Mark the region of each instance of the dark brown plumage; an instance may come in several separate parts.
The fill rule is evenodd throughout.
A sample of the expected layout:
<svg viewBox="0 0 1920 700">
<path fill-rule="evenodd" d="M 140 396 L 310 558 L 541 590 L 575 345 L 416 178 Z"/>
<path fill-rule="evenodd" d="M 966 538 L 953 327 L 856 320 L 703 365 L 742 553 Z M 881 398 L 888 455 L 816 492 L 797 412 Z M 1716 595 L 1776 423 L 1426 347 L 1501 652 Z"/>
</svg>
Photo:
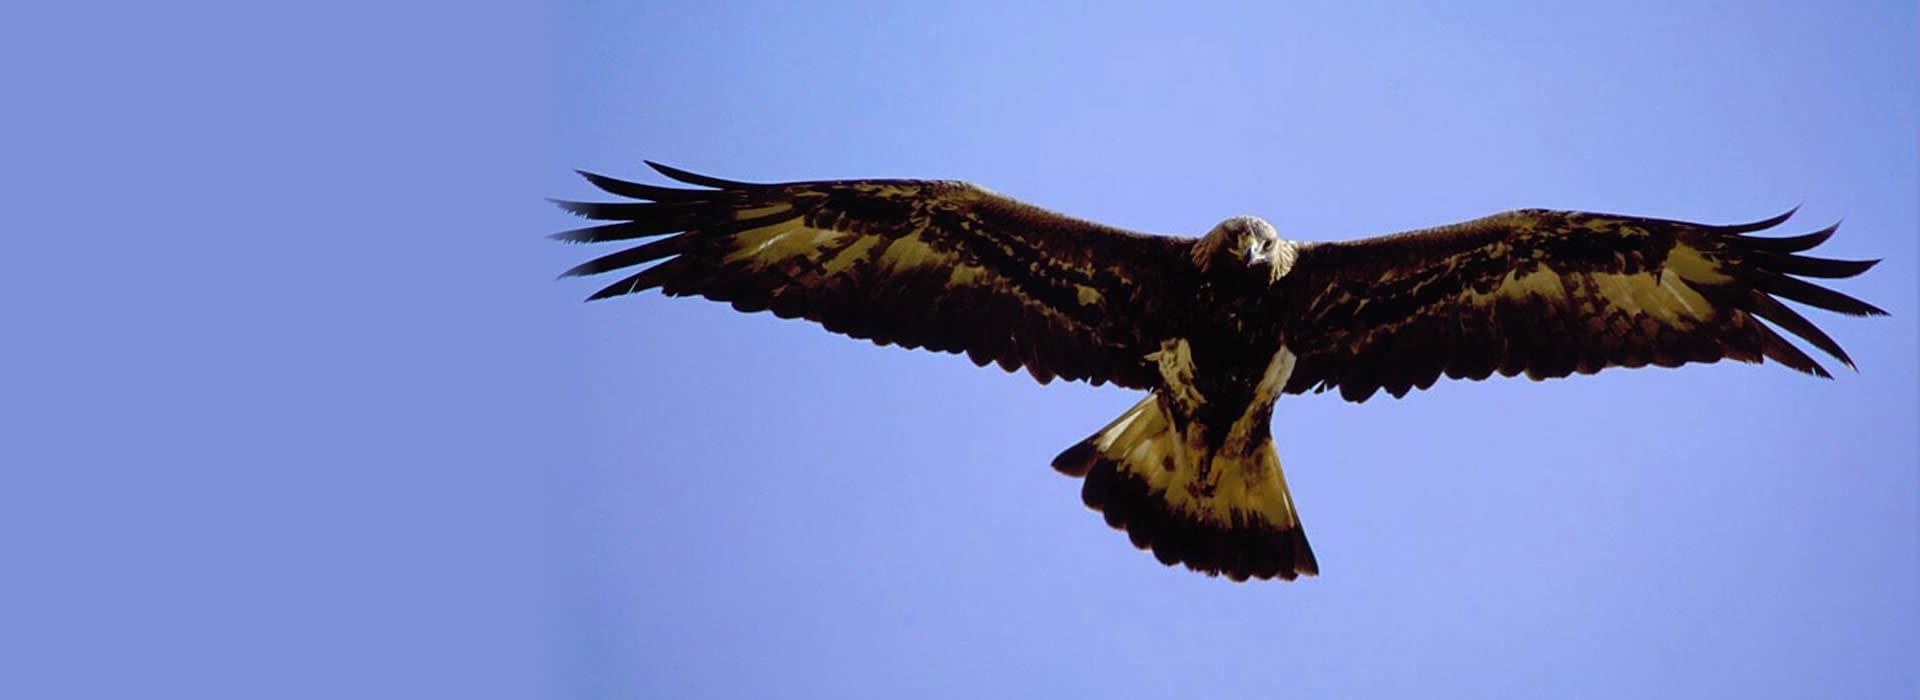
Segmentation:
<svg viewBox="0 0 1920 700">
<path fill-rule="evenodd" d="M 1433 384 L 1438 377 L 1483 379 L 1495 372 L 1541 379 L 1593 373 L 1607 367 L 1676 366 L 1728 358 L 1748 362 L 1770 359 L 1802 372 L 1830 377 L 1823 367 L 1759 321 L 1765 319 L 1852 367 L 1852 361 L 1836 342 L 1775 296 L 1858 317 L 1886 313 L 1870 304 L 1793 277 L 1842 278 L 1860 274 L 1879 261 L 1842 261 L 1796 255 L 1825 241 L 1837 227 L 1791 238 L 1763 238 L 1747 235 L 1782 224 L 1792 213 L 1749 224 L 1723 226 L 1587 213 L 1523 209 L 1449 227 L 1350 242 L 1304 245 L 1295 270 L 1275 290 L 1284 298 L 1301 300 L 1288 308 L 1289 345 L 1301 358 L 1286 390 L 1336 389 L 1348 400 L 1361 401 L 1382 387 L 1395 397 Z"/>
<path fill-rule="evenodd" d="M 621 241 L 678 233 L 586 262 L 564 273 L 568 276 L 597 274 L 665 260 L 599 290 L 593 300 L 657 288 L 671 296 L 699 295 L 748 311 L 771 310 L 776 316 L 817 321 L 831 331 L 886 344 L 966 354 L 977 364 L 1026 369 L 1043 384 L 1056 377 L 1148 389 L 1157 378 L 1143 356 L 1155 350 L 1155 329 L 1139 323 L 1162 315 L 1160 291 L 1186 242 L 1124 231 L 1047 212 L 962 182 L 883 180 L 761 185 L 720 180 L 656 165 L 661 172 L 690 183 L 726 188 L 706 191 L 663 188 L 582 173 L 589 181 L 611 193 L 652 202 L 602 204 L 559 202 L 565 208 L 590 219 L 619 222 L 560 233 L 555 238 L 575 242 Z"/>
<path fill-rule="evenodd" d="M 1723 226 L 1581 212 L 1518 210 L 1456 225 L 1342 243 L 1297 243 L 1280 239 L 1266 223 L 1250 217 L 1231 218 L 1200 239 L 1150 236 L 1056 214 L 956 181 L 870 180 L 760 184 L 729 181 L 650 164 L 668 177 L 706 189 L 669 188 L 582 173 L 593 185 L 634 202 L 557 202 L 573 213 L 608 223 L 561 233 L 554 237 L 578 243 L 633 242 L 562 275 L 626 274 L 592 295 L 594 300 L 652 289 L 728 302 L 738 309 L 816 321 L 831 331 L 884 344 L 967 354 L 976 364 L 1026 370 L 1043 384 L 1056 377 L 1149 390 L 1144 401 L 1053 460 L 1056 470 L 1083 479 L 1083 501 L 1161 561 L 1232 578 L 1292 578 L 1319 572 L 1268 433 L 1273 401 L 1281 394 L 1334 389 L 1351 401 L 1429 387 L 1441 377 L 1482 379 L 1496 373 L 1543 379 L 1616 367 L 1769 360 L 1824 378 L 1827 370 L 1772 329 L 1778 327 L 1852 367 L 1840 345 L 1779 299 L 1855 316 L 1885 314 L 1871 305 L 1800 278 L 1851 278 L 1877 263 L 1804 256 L 1836 229 L 1777 239 L 1751 235 L 1785 222 L 1791 213 L 1750 224 Z"/>
</svg>

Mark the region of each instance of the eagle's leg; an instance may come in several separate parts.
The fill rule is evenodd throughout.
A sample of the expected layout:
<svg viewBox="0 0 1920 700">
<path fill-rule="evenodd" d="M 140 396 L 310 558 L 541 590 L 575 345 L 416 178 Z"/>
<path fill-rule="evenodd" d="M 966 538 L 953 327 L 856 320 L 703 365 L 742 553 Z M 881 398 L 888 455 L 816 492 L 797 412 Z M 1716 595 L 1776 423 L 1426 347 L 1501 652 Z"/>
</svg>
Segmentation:
<svg viewBox="0 0 1920 700">
<path fill-rule="evenodd" d="M 1164 385 L 1103 429 L 1056 457 L 1052 466 L 1066 474 L 1085 477 L 1082 494 L 1087 506 L 1103 511 L 1110 526 L 1127 531 L 1135 546 L 1151 550 L 1160 561 L 1238 580 L 1318 574 L 1317 563 L 1305 538 L 1269 435 L 1268 422 L 1272 403 L 1293 364 L 1293 356 L 1283 349 L 1273 356 L 1248 404 L 1227 423 L 1211 424 L 1199 416 L 1207 398 L 1194 383 L 1191 356 L 1185 340 L 1174 340 L 1159 352 Z"/>
</svg>

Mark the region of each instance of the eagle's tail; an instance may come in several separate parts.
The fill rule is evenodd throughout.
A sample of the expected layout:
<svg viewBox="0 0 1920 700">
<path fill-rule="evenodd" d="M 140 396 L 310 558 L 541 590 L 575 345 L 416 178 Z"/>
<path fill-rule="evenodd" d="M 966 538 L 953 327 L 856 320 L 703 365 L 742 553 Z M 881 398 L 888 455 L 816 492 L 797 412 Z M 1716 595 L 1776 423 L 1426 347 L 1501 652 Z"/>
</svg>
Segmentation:
<svg viewBox="0 0 1920 700">
<path fill-rule="evenodd" d="M 1054 458 L 1053 467 L 1070 476 L 1085 477 L 1081 496 L 1088 506 L 1103 512 L 1108 525 L 1126 531 L 1137 548 L 1148 549 L 1164 564 L 1184 563 L 1190 569 L 1212 575 L 1225 574 L 1233 580 L 1283 578 L 1318 574 L 1318 566 L 1299 521 L 1271 440 L 1262 435 L 1256 444 L 1210 450 L 1197 432 L 1177 430 L 1156 392 L 1127 411 L 1105 428 Z"/>
</svg>

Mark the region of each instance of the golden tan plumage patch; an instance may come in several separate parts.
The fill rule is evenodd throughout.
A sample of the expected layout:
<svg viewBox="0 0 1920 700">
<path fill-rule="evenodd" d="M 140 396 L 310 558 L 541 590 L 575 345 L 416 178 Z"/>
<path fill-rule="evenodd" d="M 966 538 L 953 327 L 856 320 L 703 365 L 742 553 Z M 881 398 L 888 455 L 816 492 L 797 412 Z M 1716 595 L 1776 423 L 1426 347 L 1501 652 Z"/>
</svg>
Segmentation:
<svg viewBox="0 0 1920 700">
<path fill-rule="evenodd" d="M 1165 397 L 1155 394 L 1142 401 L 1093 436 L 1059 455 L 1052 465 L 1063 473 L 1084 478 L 1082 497 L 1087 506 L 1102 511 L 1110 527 L 1125 530 L 1136 547 L 1150 550 L 1159 561 L 1237 580 L 1293 577 L 1318 574 L 1318 564 L 1307 541 L 1272 442 L 1263 436 L 1258 442 L 1214 452 L 1192 424 L 1183 433 L 1169 417 Z"/>
</svg>

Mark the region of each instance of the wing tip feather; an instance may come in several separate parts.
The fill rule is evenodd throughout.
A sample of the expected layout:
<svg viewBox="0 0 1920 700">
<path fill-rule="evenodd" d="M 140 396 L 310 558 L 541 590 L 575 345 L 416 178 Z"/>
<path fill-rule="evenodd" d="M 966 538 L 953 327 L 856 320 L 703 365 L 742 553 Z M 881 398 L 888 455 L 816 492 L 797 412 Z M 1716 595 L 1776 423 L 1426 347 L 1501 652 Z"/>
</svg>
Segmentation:
<svg viewBox="0 0 1920 700">
<path fill-rule="evenodd" d="M 646 165 L 665 176 L 680 182 L 719 189 L 750 189 L 768 186 L 761 183 L 753 183 L 731 180 L 699 174 L 650 160 L 643 160 Z"/>
<path fill-rule="evenodd" d="M 1693 224 L 1724 235 L 1744 234 L 1773 228 L 1786 222 L 1796 215 L 1801 208 L 1803 203 L 1797 203 L 1784 212 L 1780 214 L 1754 221 L 1741 223 L 1718 225 L 1707 225 Z"/>
<path fill-rule="evenodd" d="M 547 201 L 572 214 L 586 218 L 591 218 L 591 213 L 594 209 L 594 205 L 590 203 L 554 198 L 546 198 Z"/>
<path fill-rule="evenodd" d="M 1752 251 L 1784 254 L 1802 252 L 1818 246 L 1830 239 L 1838 230 L 1841 223 L 1837 222 L 1824 228 L 1805 234 L 1781 237 L 1759 237 L 1747 235 L 1735 235 L 1732 240 L 1736 241 L 1742 246 Z M 1735 234 L 1746 234 L 1760 229 L 1749 229 L 1741 231 L 1731 231 Z"/>
<path fill-rule="evenodd" d="M 603 191 L 618 195 L 631 196 L 622 191 L 631 186 L 639 186 L 638 184 L 599 174 L 582 169 L 575 169 L 574 172 L 595 187 Z M 643 199 L 645 197 L 635 197 Z"/>
</svg>

